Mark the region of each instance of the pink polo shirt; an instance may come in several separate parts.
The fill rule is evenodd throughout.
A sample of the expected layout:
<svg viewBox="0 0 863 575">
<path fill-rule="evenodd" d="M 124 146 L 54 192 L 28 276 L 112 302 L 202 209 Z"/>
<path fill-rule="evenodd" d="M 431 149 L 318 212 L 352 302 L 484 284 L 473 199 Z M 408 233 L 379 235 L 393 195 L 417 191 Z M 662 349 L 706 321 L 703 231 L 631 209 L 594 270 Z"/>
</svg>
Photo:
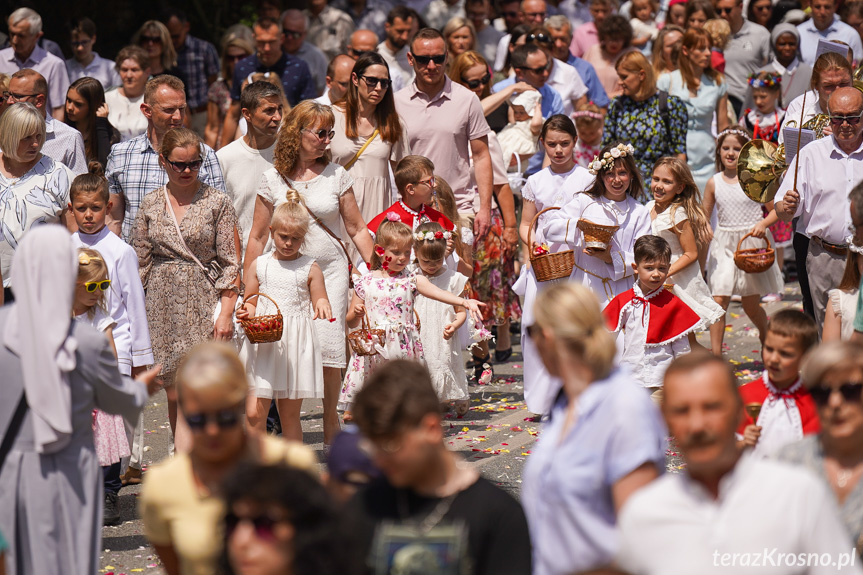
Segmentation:
<svg viewBox="0 0 863 575">
<path fill-rule="evenodd" d="M 570 47 L 571 53 L 577 57 L 583 57 L 590 47 L 599 43 L 597 30 L 593 20 L 582 25 L 575 29 Z"/>
<path fill-rule="evenodd" d="M 470 167 L 470 141 L 488 135 L 490 129 L 484 116 L 479 98 L 468 89 L 446 78 L 443 89 L 431 98 L 417 89 L 415 81 L 395 94 L 397 111 L 406 128 L 412 153 L 428 157 L 435 164 L 435 173 L 443 177 L 453 190 L 460 212 L 476 212 L 478 208 L 478 197 L 475 178 Z"/>
</svg>

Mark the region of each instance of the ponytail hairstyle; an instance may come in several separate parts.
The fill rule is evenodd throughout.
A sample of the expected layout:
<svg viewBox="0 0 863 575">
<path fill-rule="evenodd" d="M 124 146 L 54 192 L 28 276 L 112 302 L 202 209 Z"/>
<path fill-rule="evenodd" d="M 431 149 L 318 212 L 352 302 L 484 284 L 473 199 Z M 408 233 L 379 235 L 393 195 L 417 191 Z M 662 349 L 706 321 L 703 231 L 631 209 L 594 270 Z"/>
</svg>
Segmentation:
<svg viewBox="0 0 863 575">
<path fill-rule="evenodd" d="M 77 282 L 81 284 L 89 282 L 101 281 L 109 278 L 107 265 L 100 253 L 96 250 L 89 248 L 78 248 L 78 267 Z M 100 296 L 99 301 L 87 311 L 88 318 L 94 319 L 97 306 L 103 311 L 107 311 L 105 301 L 105 292 L 96 289 Z"/>
<path fill-rule="evenodd" d="M 418 261 L 419 256 L 429 260 L 441 260 L 446 256 L 447 241 L 444 236 L 445 230 L 438 222 L 427 222 L 418 226 L 415 232 L 414 243 L 414 251 Z M 430 233 L 436 237 L 430 239 L 426 236 Z M 416 238 L 421 234 L 425 236 L 422 240 Z"/>
<path fill-rule="evenodd" d="M 435 175 L 435 194 L 433 202 L 433 208 L 440 212 L 450 220 L 454 226 L 453 234 L 454 250 L 460 259 L 466 259 L 466 256 L 470 256 L 469 247 L 464 244 L 461 237 L 461 219 L 458 212 L 457 205 L 454 194 L 451 188 L 444 178 L 439 175 Z"/>
<path fill-rule="evenodd" d="M 70 187 L 69 198 L 70 202 L 75 200 L 79 194 L 99 193 L 99 197 L 106 205 L 110 199 L 108 183 L 101 164 L 97 161 L 90 161 L 88 164 L 88 173 L 78 175 L 73 181 Z"/>
<path fill-rule="evenodd" d="M 288 189 L 286 194 L 287 200 L 275 208 L 270 224 L 271 232 L 274 233 L 276 229 L 285 229 L 290 232 L 296 232 L 298 236 L 306 237 L 310 224 L 310 216 L 302 198 L 299 193 L 294 189 Z"/>
<path fill-rule="evenodd" d="M 701 244 L 707 244 L 706 239 L 709 235 L 709 220 L 702 207 L 699 196 L 699 190 L 689 168 L 685 162 L 675 157 L 663 157 L 658 160 L 654 166 L 653 171 L 660 167 L 664 167 L 670 171 L 676 183 L 683 186 L 683 190 L 675 196 L 670 207 L 670 215 L 673 223 L 675 214 L 678 209 L 683 209 L 692 227 L 696 240 Z M 671 227 L 675 232 L 679 232 L 675 224 Z"/>
<path fill-rule="evenodd" d="M 734 125 L 725 129 L 718 135 L 715 148 L 715 166 L 717 173 L 724 171 L 724 168 L 721 157 L 721 147 L 726 138 L 731 137 L 735 137 L 742 147 L 744 145 L 752 139 L 751 133 L 744 127 L 739 125 Z"/>
<path fill-rule="evenodd" d="M 540 328 L 550 330 L 559 343 L 555 351 L 558 356 L 562 353 L 575 356 L 592 370 L 593 380 L 605 379 L 612 372 L 616 351 L 616 344 L 614 338 L 607 328 L 596 295 L 587 287 L 579 283 L 568 282 L 550 287 L 543 297 L 537 299 L 534 310 L 536 323 Z"/>
<path fill-rule="evenodd" d="M 394 221 L 387 219 L 382 222 L 379 226 L 375 238 L 375 248 L 370 259 L 370 269 L 375 270 L 382 269 L 382 256 L 379 252 L 379 247 L 384 250 L 397 247 L 408 244 L 412 244 L 413 240 L 413 234 L 411 228 L 405 224 L 399 221 Z"/>
<path fill-rule="evenodd" d="M 640 172 L 631 153 L 625 153 L 616 158 L 611 166 L 607 168 L 603 168 L 597 173 L 591 188 L 584 191 L 596 199 L 602 197 L 605 192 L 605 186 L 603 180 L 603 173 L 621 164 L 625 166 L 630 176 L 630 185 L 626 194 L 639 201 L 643 194 L 643 180 Z M 603 158 L 606 153 L 624 143 L 620 141 L 614 141 L 603 147 L 597 157 Z"/>
</svg>

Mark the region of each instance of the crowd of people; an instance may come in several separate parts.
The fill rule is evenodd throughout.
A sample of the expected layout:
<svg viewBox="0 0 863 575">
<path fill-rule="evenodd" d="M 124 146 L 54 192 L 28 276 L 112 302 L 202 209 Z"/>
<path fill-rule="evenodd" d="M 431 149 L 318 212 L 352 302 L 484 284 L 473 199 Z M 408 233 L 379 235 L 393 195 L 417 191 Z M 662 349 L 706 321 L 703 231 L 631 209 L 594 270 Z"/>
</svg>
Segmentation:
<svg viewBox="0 0 863 575">
<path fill-rule="evenodd" d="M 97 573 L 103 525 L 120 524 L 119 492 L 142 483 L 138 508 L 146 535 L 168 575 L 426 573 L 571 575 L 577 573 L 737 573 L 756 566 L 770 573 L 863 573 L 863 319 L 859 294 L 863 248 L 863 85 L 857 85 L 863 53 L 863 2 L 825 0 L 451 0 L 311 0 L 301 7 L 260 0 L 252 27 L 238 23 L 225 30 L 219 46 L 194 36 L 188 16 L 175 7 L 144 23 L 112 61 L 96 54 L 97 26 L 87 17 L 72 23 L 66 48 L 45 38 L 39 13 L 23 7 L 8 15 L 8 47 L 0 50 L 0 372 L 0 574 Z M 495 366 L 511 360 L 514 341 L 522 347 L 525 404 L 543 428 L 526 466 L 518 502 L 445 447 L 443 420 L 470 412 L 470 385 L 492 381 Z M 738 383 L 726 352 L 726 314 L 737 299 L 757 331 L 765 371 L 754 381 Z M 145 470 L 142 407 L 164 388 L 172 440 L 169 458 Z M 307 400 L 322 400 L 324 474 L 304 438 L 301 410 Z M 803 305 L 762 306 L 782 300 L 797 279 Z M 681 452 L 683 471 L 665 473 L 668 449 Z"/>
</svg>

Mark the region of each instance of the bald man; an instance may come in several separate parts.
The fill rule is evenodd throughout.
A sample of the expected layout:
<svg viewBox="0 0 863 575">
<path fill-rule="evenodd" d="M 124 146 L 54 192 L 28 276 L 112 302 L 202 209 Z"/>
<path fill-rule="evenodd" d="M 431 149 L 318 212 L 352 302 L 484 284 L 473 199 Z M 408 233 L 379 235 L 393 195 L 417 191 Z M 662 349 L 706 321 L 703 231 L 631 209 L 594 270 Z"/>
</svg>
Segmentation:
<svg viewBox="0 0 863 575">
<path fill-rule="evenodd" d="M 686 466 L 682 472 L 667 474 L 633 494 L 618 516 L 621 534 L 619 564 L 625 571 L 645 575 L 737 574 L 745 572 L 780 574 L 835 574 L 838 570 L 863 574 L 858 562 L 853 561 L 854 546 L 840 518 L 835 498 L 823 482 L 803 468 L 753 457 L 750 452 L 737 449 L 735 432 L 744 411 L 734 374 L 725 360 L 702 351 L 678 357 L 665 373 L 662 412 L 671 436 L 675 438 Z M 797 562 L 798 558 L 807 554 L 830 554 L 831 566 L 819 561 Z"/>
<path fill-rule="evenodd" d="M 829 290 L 837 287 L 841 281 L 848 252 L 849 196 L 852 189 L 863 180 L 863 123 L 860 118 L 863 113 L 863 94 L 855 88 L 848 87 L 835 90 L 827 102 L 833 134 L 807 145 L 798 154 L 799 170 L 796 190 L 792 189 L 796 178 L 785 177 L 775 197 L 776 214 L 785 222 L 799 217 L 795 232 L 809 238 L 804 272 L 808 278 L 808 294 L 803 288 L 804 310 L 813 315 L 820 328 L 823 324 Z"/>
<path fill-rule="evenodd" d="M 347 45 L 347 54 L 355 60 L 366 53 L 375 51 L 378 41 L 378 36 L 373 31 L 365 29 L 359 29 L 352 34 Z"/>
<path fill-rule="evenodd" d="M 327 89 L 323 95 L 315 100 L 323 105 L 329 105 L 343 98 L 348 91 L 351 79 L 351 75 L 355 62 L 351 57 L 342 54 L 335 57 L 331 60 L 327 69 L 326 82 Z"/>
<path fill-rule="evenodd" d="M 309 24 L 309 18 L 305 13 L 297 9 L 289 9 L 282 13 L 281 21 L 283 29 L 282 45 L 284 52 L 301 59 L 306 62 L 310 70 L 318 95 L 324 92 L 325 82 L 328 60 L 324 53 L 306 40 Z"/>
</svg>

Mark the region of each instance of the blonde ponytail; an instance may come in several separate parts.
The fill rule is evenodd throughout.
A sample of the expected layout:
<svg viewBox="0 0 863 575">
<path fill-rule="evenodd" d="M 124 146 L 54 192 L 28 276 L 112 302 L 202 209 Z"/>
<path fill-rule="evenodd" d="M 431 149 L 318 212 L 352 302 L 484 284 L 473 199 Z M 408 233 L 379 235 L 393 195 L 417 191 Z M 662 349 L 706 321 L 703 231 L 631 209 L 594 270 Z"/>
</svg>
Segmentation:
<svg viewBox="0 0 863 575">
<path fill-rule="evenodd" d="M 298 233 L 304 237 L 306 236 L 310 225 L 310 215 L 305 205 L 303 198 L 295 189 L 289 188 L 286 194 L 286 201 L 280 205 L 274 210 L 270 225 L 274 231 L 278 228 L 287 228 Z"/>
</svg>

